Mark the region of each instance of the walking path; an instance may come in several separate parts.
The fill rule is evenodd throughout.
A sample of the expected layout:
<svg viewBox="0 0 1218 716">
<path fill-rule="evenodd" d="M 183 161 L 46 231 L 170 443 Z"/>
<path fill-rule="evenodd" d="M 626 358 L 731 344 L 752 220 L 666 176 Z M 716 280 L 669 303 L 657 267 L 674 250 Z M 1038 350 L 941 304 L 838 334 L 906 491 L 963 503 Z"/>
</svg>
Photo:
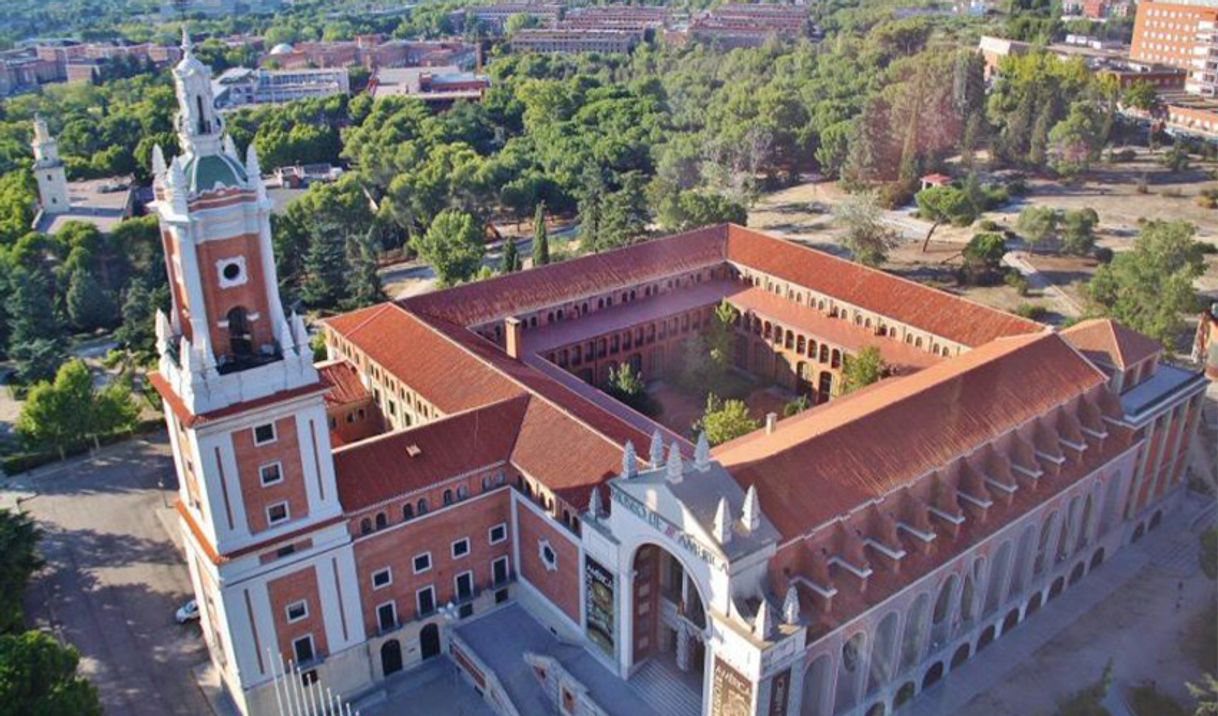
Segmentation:
<svg viewBox="0 0 1218 716">
<path fill-rule="evenodd" d="M 1041 291 L 1050 304 L 1049 309 L 1065 317 L 1078 317 L 1084 313 L 1084 309 L 1060 287 L 1051 281 L 1027 260 L 1025 252 L 1019 251 L 1010 251 L 1003 256 L 1003 263 L 1017 269 L 1028 281 L 1031 287 Z"/>
</svg>

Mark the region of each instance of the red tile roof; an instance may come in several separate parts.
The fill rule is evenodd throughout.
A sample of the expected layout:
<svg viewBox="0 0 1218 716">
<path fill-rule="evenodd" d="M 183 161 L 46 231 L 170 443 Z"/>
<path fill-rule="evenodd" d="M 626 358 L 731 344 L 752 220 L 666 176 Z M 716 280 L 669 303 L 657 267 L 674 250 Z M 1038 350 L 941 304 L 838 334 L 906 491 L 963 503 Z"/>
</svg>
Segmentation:
<svg viewBox="0 0 1218 716">
<path fill-rule="evenodd" d="M 712 453 L 744 486 L 756 485 L 762 507 L 784 536 L 789 539 L 934 470 L 1105 382 L 1105 377 L 1054 333 L 1042 333 L 1000 339 L 912 375 L 883 382 L 858 395 L 840 399 L 779 424 L 773 434 L 755 433 L 717 447 Z"/>
<path fill-rule="evenodd" d="M 1062 337 L 1095 363 L 1123 370 L 1157 354 L 1162 352 L 1162 346 L 1157 342 L 1110 319 L 1098 318 L 1080 322 L 1061 331 Z"/>
<path fill-rule="evenodd" d="M 895 367 L 921 368 L 936 364 L 944 359 L 925 350 L 918 349 L 897 339 L 877 336 L 872 330 L 857 326 L 849 321 L 830 317 L 819 310 L 793 302 L 760 288 L 752 287 L 735 292 L 726 298 L 739 309 L 751 311 L 763 319 L 774 321 L 786 328 L 801 330 L 816 338 L 855 352 L 869 346 L 877 347 L 888 364 Z"/>
<path fill-rule="evenodd" d="M 362 382 L 358 373 L 354 366 L 344 361 L 331 361 L 316 365 L 323 386 L 327 388 L 325 399 L 326 406 L 340 406 L 363 401 L 368 399 L 372 396 Z"/>
<path fill-rule="evenodd" d="M 528 396 L 521 396 L 446 417 L 408 430 L 389 433 L 334 450 L 334 459 L 340 502 L 347 511 L 356 511 L 460 475 L 506 462 L 516 441 L 529 401 Z"/>
<path fill-rule="evenodd" d="M 1039 331 L 1044 328 L 1038 323 L 993 309 L 927 286 L 756 231 L 733 225 L 729 228 L 727 255 L 730 260 L 828 295 L 836 299 L 908 324 L 970 347 L 977 346 L 998 337 Z"/>
<path fill-rule="evenodd" d="M 443 319 L 462 326 L 478 325 L 495 319 L 598 293 L 606 293 L 617 287 L 631 285 L 722 262 L 727 225 L 720 225 L 696 230 L 631 246 L 493 278 L 401 300 L 401 304 L 413 312 Z"/>
<path fill-rule="evenodd" d="M 522 389 L 453 342 L 441 339 L 433 328 L 418 317 L 394 303 L 386 303 L 327 319 L 326 325 L 357 346 L 386 371 L 408 385 L 444 413 L 451 414 L 506 399 L 520 394 Z"/>
</svg>

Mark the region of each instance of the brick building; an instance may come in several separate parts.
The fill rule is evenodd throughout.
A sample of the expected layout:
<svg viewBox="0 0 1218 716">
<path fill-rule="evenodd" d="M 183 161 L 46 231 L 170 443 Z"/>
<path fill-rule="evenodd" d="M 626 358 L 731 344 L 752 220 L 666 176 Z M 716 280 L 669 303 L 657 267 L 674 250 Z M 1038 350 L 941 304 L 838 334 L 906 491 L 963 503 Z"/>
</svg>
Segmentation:
<svg viewBox="0 0 1218 716">
<path fill-rule="evenodd" d="M 356 699 L 403 670 L 446 652 L 498 713 L 869 715 L 888 713 L 943 678 L 1086 576 L 1121 547 L 1172 519 L 1206 383 L 1202 375 L 1165 362 L 1158 345 L 1109 321 L 1091 321 L 1060 331 L 739 226 L 717 226 L 338 315 L 325 322 L 328 361 L 315 366 L 302 320 L 285 314 L 277 293 L 266 196 L 254 152 L 239 160 L 211 103 L 209 72 L 188 50 L 176 69 L 181 155 L 169 162 L 154 152 L 155 190 L 172 289 L 172 311 L 157 316 L 159 372 L 151 379 L 163 398 L 180 486 L 178 508 L 205 639 L 224 685 L 244 714 L 275 713 L 285 663 L 301 670 L 305 691 L 329 689 Z M 668 430 L 597 389 L 610 367 L 627 363 L 658 379 L 676 369 L 682 341 L 705 331 L 724 301 L 734 306 L 734 370 L 815 397 L 819 406 L 714 448 Z M 870 345 L 893 367 L 889 378 L 836 399 L 843 362 Z"/>
<path fill-rule="evenodd" d="M 1199 32 L 1203 30 L 1203 24 L 1218 22 L 1218 3 L 1214 0 L 1196 0 L 1192 2 L 1160 2 L 1156 0 L 1144 0 L 1138 4 L 1130 53 L 1131 60 L 1165 64 L 1193 71 Z"/>
</svg>

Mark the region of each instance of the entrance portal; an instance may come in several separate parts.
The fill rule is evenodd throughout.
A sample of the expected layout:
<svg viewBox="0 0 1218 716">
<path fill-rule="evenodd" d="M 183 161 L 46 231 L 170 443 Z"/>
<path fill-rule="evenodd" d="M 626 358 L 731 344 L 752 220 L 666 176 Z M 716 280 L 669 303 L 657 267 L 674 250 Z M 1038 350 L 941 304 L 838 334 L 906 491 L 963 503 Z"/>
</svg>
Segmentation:
<svg viewBox="0 0 1218 716">
<path fill-rule="evenodd" d="M 432 623 L 424 626 L 420 633 L 420 648 L 422 659 L 425 660 L 440 655 L 441 647 L 439 629 L 436 624 Z"/>
</svg>

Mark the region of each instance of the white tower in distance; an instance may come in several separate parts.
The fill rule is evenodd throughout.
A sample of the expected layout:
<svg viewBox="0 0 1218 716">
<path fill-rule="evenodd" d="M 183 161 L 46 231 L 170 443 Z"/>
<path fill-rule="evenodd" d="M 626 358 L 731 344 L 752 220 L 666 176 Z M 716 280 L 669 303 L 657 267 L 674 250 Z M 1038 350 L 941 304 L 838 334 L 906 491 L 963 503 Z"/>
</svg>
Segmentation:
<svg viewBox="0 0 1218 716">
<path fill-rule="evenodd" d="M 51 136 L 45 121 L 40 116 L 36 116 L 34 122 L 34 139 L 32 145 L 35 158 L 34 170 L 39 196 L 40 206 L 43 212 L 50 214 L 64 213 L 70 209 L 70 198 L 64 165 L 58 154 L 57 141 Z"/>
</svg>

